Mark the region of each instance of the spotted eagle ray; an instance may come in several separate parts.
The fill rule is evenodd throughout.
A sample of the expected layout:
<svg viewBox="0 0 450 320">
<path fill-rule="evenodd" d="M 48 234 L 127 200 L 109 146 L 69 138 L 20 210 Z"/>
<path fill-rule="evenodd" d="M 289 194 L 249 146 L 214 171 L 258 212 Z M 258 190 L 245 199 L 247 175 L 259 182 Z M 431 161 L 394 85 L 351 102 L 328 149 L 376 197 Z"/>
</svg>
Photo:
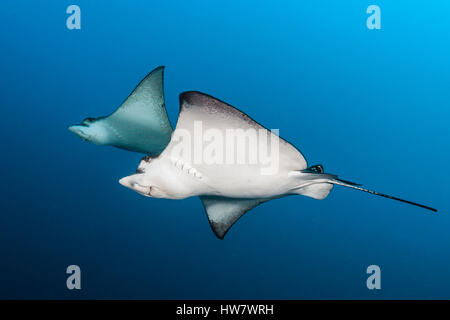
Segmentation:
<svg viewBox="0 0 450 320">
<path fill-rule="evenodd" d="M 70 126 L 68 129 L 84 140 L 100 145 L 109 145 L 130 151 L 138 152 L 150 155 L 157 155 L 162 152 L 169 142 L 171 137 L 172 129 L 166 112 L 164 100 L 163 81 L 164 67 L 161 66 L 155 69 L 144 78 L 121 105 L 118 109 L 108 116 L 95 118 L 87 118 L 78 125 Z"/>
<path fill-rule="evenodd" d="M 169 143 L 158 157 L 146 156 L 141 160 L 135 174 L 122 178 L 119 183 L 147 197 L 174 199 L 182 199 L 194 196 L 200 196 L 213 231 L 218 238 L 222 239 L 233 224 L 245 213 L 263 202 L 290 195 L 302 195 L 316 199 L 323 199 L 327 197 L 334 185 L 338 185 L 418 206 L 436 212 L 436 209 L 420 204 L 363 188 L 358 184 L 338 178 L 335 174 L 325 173 L 322 165 L 308 166 L 306 160 L 299 150 L 291 144 L 259 124 L 241 111 L 211 96 L 199 92 L 191 91 L 180 94 L 180 113 L 175 130 Z M 264 133 L 257 136 L 257 144 L 271 149 L 273 140 L 278 147 L 279 162 L 275 174 L 262 174 L 262 162 L 250 163 L 193 161 L 192 156 L 185 152 L 179 152 L 180 141 L 187 137 L 194 137 L 199 123 L 204 131 L 213 130 L 217 137 L 226 136 L 228 130 L 241 130 L 241 132 L 251 129 Z M 232 151 L 243 152 L 243 158 L 250 156 L 250 147 Z M 207 148 L 207 141 L 202 141 L 201 148 Z M 230 148 L 225 148 L 225 153 L 231 152 Z M 188 144 L 192 146 L 192 140 Z"/>
</svg>

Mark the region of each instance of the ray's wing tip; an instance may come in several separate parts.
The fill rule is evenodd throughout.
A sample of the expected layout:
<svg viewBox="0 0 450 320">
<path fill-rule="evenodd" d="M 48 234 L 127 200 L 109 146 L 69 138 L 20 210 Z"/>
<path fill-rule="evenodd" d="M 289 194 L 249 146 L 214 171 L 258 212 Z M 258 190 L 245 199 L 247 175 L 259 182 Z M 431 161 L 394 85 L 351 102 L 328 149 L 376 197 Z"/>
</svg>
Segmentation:
<svg viewBox="0 0 450 320">
<path fill-rule="evenodd" d="M 207 214 L 209 224 L 211 228 L 211 230 L 214 234 L 219 240 L 223 240 L 228 230 L 224 230 L 218 227 L 217 223 L 210 219 L 209 215 L 208 217 L 208 212 L 202 200 L 202 203 Z"/>
<path fill-rule="evenodd" d="M 199 91 L 193 90 L 189 90 L 181 93 L 179 95 L 180 100 L 186 100 L 190 99 L 194 97 L 204 96 L 207 95 Z"/>
<path fill-rule="evenodd" d="M 165 65 L 161 65 L 157 67 L 151 72 L 159 71 L 162 70 L 160 71 L 164 71 L 165 67 Z"/>
<path fill-rule="evenodd" d="M 196 106 L 202 107 L 207 105 L 212 106 L 224 106 L 227 108 L 236 109 L 236 108 L 221 100 L 211 95 L 199 91 L 193 90 L 182 92 L 179 96 L 180 108 L 183 108 L 183 105 L 187 105 Z"/>
<path fill-rule="evenodd" d="M 202 97 L 206 96 L 206 95 L 198 91 L 185 91 L 180 94 L 179 97 L 180 108 L 182 108 L 184 104 L 195 104 L 199 102 Z"/>
<path fill-rule="evenodd" d="M 214 231 L 214 228 L 213 231 L 214 235 L 215 233 L 216 238 L 220 240 L 224 240 L 224 239 L 226 232 L 222 234 L 223 233 L 218 233 Z"/>
<path fill-rule="evenodd" d="M 145 78 L 149 78 L 151 76 L 156 74 L 160 72 L 161 74 L 161 76 L 163 76 L 165 68 L 165 67 L 166 66 L 163 65 L 159 66 L 155 68 L 151 71 L 149 72 Z"/>
</svg>

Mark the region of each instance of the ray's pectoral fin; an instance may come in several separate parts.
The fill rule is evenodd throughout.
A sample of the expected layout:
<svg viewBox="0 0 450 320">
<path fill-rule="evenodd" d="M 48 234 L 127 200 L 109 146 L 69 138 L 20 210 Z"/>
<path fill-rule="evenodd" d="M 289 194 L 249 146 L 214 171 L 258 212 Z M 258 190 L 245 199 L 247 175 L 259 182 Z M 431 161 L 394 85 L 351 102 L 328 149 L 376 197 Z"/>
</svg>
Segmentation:
<svg viewBox="0 0 450 320">
<path fill-rule="evenodd" d="M 262 203 L 271 200 L 269 199 L 236 199 L 214 196 L 199 196 L 202 202 L 206 211 L 209 222 L 214 233 L 219 239 L 223 239 L 227 232 L 236 221 L 248 211 Z"/>
<path fill-rule="evenodd" d="M 142 80 L 118 109 L 108 116 L 93 118 L 87 118 L 81 124 L 74 126 L 70 126 L 69 130 L 85 140 L 100 145 L 109 145 L 130 151 L 153 155 L 157 155 L 161 153 L 170 141 L 172 130 L 165 107 L 163 86 L 164 68 L 163 66 L 157 68 L 150 73 Z"/>
<path fill-rule="evenodd" d="M 166 147 L 170 140 L 172 130 L 165 107 L 163 83 L 164 73 L 164 67 L 158 67 L 145 77 L 116 111 L 104 119 L 107 126 L 114 131 L 115 137 L 115 141 L 114 146 L 124 149 L 151 155 L 157 155 Z"/>
</svg>

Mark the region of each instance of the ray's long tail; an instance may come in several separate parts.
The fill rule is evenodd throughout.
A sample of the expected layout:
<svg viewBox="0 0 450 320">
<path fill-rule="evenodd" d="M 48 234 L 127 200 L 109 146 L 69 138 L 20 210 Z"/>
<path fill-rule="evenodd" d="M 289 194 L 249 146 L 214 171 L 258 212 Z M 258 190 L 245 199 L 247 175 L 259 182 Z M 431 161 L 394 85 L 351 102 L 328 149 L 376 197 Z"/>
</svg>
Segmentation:
<svg viewBox="0 0 450 320">
<path fill-rule="evenodd" d="M 437 212 L 437 209 L 421 204 L 407 200 L 396 197 L 381 193 L 371 190 L 363 188 L 360 185 L 349 183 L 346 181 L 336 178 L 331 180 L 330 179 L 330 183 L 346 187 L 365 192 L 375 195 L 395 200 L 413 205 L 436 212 Z"/>
<path fill-rule="evenodd" d="M 324 173 L 323 166 L 321 165 L 316 165 L 310 167 L 302 172 L 310 173 L 319 176 L 322 178 L 327 178 L 328 182 L 329 183 L 346 187 L 365 192 L 390 199 L 396 200 L 402 202 L 420 207 L 437 213 L 437 209 L 421 204 L 389 195 L 381 193 L 371 190 L 364 188 L 359 184 L 341 179 L 339 179 L 337 175 Z"/>
</svg>

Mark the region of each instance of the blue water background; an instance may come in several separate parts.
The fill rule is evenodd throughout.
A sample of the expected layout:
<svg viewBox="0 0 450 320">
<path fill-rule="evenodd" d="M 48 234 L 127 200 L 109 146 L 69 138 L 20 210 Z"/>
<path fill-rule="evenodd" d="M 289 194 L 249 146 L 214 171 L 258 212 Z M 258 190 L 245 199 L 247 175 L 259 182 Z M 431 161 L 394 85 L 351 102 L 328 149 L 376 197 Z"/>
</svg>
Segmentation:
<svg viewBox="0 0 450 320">
<path fill-rule="evenodd" d="M 246 298 L 307 299 L 450 298 L 449 124 L 450 116 L 450 24 L 447 19 L 450 3 L 443 1 L 152 1 L 77 0 L 82 16 L 82 30 L 67 30 L 66 23 L 68 1 L 6 1 L 0 4 L 0 75 L 1 119 L 0 298 Z M 176 201 L 145 198 L 118 185 L 118 179 L 134 171 L 142 155 L 85 143 L 66 129 L 88 116 L 102 116 L 114 110 L 149 71 L 160 65 L 166 65 L 165 82 L 166 107 L 173 125 L 178 115 L 178 94 L 189 89 L 206 92 L 243 110 L 267 128 L 280 128 L 280 135 L 297 146 L 311 164 L 322 163 L 327 171 L 382 192 L 433 205 L 440 210 L 437 215 L 416 207 L 338 187 L 323 202 L 300 196 L 271 201 L 247 213 L 222 240 L 215 239 L 198 198 Z M 66 266 L 78 264 L 82 271 L 82 291 L 66 289 Z M 373 263 L 382 267 L 381 291 L 366 289 L 366 268 Z M 372 3 L 381 7 L 381 30 L 366 29 L 366 8 Z"/>
</svg>

